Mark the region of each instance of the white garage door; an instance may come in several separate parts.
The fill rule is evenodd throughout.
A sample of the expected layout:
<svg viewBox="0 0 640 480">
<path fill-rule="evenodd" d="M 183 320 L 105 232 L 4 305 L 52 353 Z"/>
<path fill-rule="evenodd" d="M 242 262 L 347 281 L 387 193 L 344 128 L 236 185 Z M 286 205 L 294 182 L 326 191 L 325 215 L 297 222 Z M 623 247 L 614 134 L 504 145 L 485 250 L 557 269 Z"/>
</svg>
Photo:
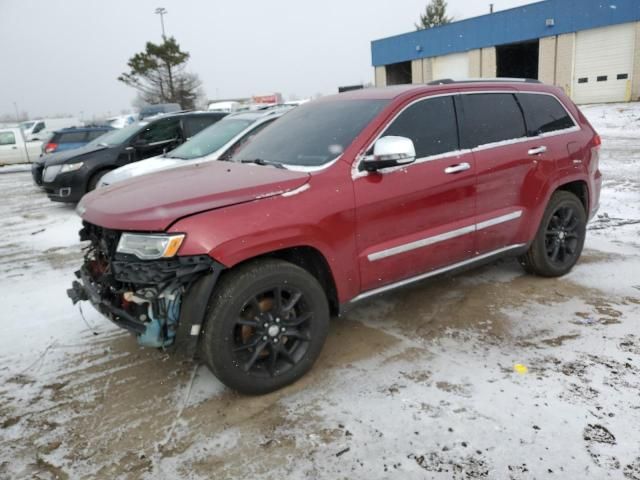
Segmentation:
<svg viewBox="0 0 640 480">
<path fill-rule="evenodd" d="M 447 55 L 433 58 L 433 79 L 443 79 L 447 78 L 456 79 L 464 79 L 469 77 L 469 65 L 468 54 L 466 53 L 460 53 Z"/>
<path fill-rule="evenodd" d="M 635 38 L 634 23 L 613 26 L 577 32 L 576 42 L 575 65 L 573 95 L 575 102 L 581 104 L 588 103 L 629 101 L 631 96 L 631 83 Z"/>
</svg>

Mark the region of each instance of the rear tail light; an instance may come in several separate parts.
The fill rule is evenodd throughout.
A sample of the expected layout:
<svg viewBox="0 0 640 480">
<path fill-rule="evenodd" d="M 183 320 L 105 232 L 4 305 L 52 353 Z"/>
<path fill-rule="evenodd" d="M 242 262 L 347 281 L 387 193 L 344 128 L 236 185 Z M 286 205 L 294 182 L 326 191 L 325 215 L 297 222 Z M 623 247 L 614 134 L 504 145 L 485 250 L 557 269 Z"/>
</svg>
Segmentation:
<svg viewBox="0 0 640 480">
<path fill-rule="evenodd" d="M 598 147 L 602 144 L 601 137 L 597 134 L 596 133 L 593 139 L 593 143 L 594 147 Z"/>
<path fill-rule="evenodd" d="M 52 143 L 51 142 L 47 144 L 45 148 L 45 153 L 50 153 L 55 152 L 58 146 L 58 144 Z"/>
</svg>

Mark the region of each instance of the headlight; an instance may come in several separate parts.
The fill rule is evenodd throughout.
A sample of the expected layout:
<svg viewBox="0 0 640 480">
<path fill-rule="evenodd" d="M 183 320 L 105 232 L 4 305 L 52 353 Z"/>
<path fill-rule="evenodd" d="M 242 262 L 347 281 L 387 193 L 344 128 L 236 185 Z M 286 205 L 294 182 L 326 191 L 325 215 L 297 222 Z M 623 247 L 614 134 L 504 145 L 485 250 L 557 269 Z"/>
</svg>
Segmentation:
<svg viewBox="0 0 640 480">
<path fill-rule="evenodd" d="M 143 260 L 149 260 L 163 258 L 169 258 L 175 256 L 182 243 L 185 236 L 184 234 L 162 235 L 152 235 L 123 233 L 119 241 L 117 248 L 117 252 L 122 253 L 132 254 Z"/>
<path fill-rule="evenodd" d="M 83 166 L 83 162 L 76 162 L 78 163 L 67 164 L 63 164 L 60 173 L 65 173 L 74 171 L 78 170 Z"/>
</svg>

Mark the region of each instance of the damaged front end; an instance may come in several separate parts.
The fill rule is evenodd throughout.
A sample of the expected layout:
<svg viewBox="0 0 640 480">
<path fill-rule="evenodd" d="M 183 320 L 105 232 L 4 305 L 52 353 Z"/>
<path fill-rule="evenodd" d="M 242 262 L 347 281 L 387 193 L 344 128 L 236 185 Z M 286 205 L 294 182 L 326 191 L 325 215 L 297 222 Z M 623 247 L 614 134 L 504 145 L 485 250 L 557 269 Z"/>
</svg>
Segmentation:
<svg viewBox="0 0 640 480">
<path fill-rule="evenodd" d="M 80 240 L 91 242 L 85 249 L 84 264 L 75 274 L 78 279 L 67 292 L 73 303 L 89 300 L 95 308 L 117 325 L 136 334 L 139 345 L 151 347 L 166 347 L 174 343 L 179 330 L 190 337 L 188 348 L 193 354 L 210 295 L 223 266 L 205 255 L 142 260 L 134 255 L 117 251 L 122 232 L 102 228 L 85 222 L 80 232 Z"/>
</svg>

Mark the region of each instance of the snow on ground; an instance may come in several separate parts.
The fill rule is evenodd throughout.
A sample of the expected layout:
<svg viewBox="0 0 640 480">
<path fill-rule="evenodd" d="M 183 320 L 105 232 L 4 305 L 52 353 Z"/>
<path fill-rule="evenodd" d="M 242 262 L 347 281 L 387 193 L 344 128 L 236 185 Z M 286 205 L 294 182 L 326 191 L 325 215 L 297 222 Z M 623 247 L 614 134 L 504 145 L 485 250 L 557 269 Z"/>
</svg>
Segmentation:
<svg viewBox="0 0 640 480">
<path fill-rule="evenodd" d="M 323 354 L 311 373 L 293 386 L 263 397 L 244 397 L 226 389 L 205 369 L 174 353 L 138 348 L 134 338 L 108 323 L 86 304 L 82 313 L 64 295 L 82 258 L 76 234 L 80 223 L 71 207 L 50 203 L 24 171 L 0 175 L 0 224 L 6 240 L 0 248 L 0 290 L 2 294 L 0 349 L 0 478 L 493 478 L 518 479 L 541 478 L 640 478 L 640 173 L 640 104 L 586 106 L 583 110 L 603 137 L 601 161 L 604 183 L 599 216 L 591 223 L 584 256 L 573 272 L 561 279 L 544 279 L 524 275 L 515 261 L 507 260 L 455 277 L 446 277 L 372 299 L 334 322 Z"/>
</svg>

